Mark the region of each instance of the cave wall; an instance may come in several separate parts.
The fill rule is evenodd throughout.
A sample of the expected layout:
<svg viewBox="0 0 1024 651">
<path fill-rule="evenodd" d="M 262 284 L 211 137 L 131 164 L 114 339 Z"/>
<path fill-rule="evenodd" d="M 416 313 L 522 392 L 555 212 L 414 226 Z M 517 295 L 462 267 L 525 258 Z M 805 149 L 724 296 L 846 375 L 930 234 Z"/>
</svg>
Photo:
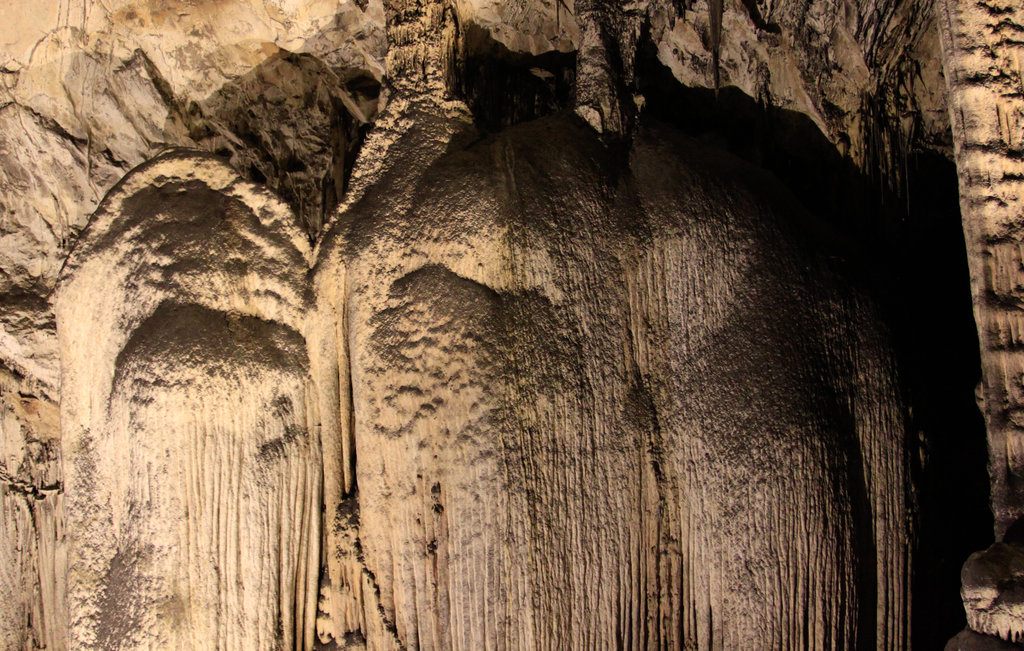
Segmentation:
<svg viewBox="0 0 1024 651">
<path fill-rule="evenodd" d="M 957 542 L 921 540 L 922 473 L 928 438 L 946 435 L 940 423 L 915 432 L 919 396 L 907 382 L 905 334 L 924 317 L 894 317 L 872 256 L 896 250 L 916 154 L 956 156 L 981 345 L 998 545 L 964 570 L 969 632 L 950 643 L 964 648 L 1019 636 L 1021 616 L 1005 581 L 1015 572 L 1013 407 L 1015 127 L 1015 7 L 923 2 L 515 2 L 174 2 L 104 6 L 82 1 L 4 8 L 15 19 L 2 34 L 0 278 L 4 407 L 3 648 L 447 648 L 620 646 L 690 648 L 932 648 L 929 615 L 912 614 L 922 545 L 958 550 Z M 729 96 L 751 101 L 774 138 L 740 144 L 727 119 L 709 128 Z M 819 163 L 868 198 L 816 206 L 812 169 Z M 677 88 L 697 91 L 708 109 L 678 102 Z"/>
<path fill-rule="evenodd" d="M 0 646 L 5 649 L 65 648 L 66 598 L 65 570 L 66 558 L 63 481 L 58 405 L 41 391 L 38 384 L 7 369 L 0 369 L 0 452 L 2 459 L 0 470 L 0 569 L 0 619 L 6 623 L 0 628 Z"/>
</svg>

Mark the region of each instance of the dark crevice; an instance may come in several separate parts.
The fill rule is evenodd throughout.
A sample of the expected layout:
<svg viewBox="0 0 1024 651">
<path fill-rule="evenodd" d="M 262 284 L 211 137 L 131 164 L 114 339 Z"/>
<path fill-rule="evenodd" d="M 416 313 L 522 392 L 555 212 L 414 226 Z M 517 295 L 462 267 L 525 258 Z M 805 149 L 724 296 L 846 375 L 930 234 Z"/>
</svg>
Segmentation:
<svg viewBox="0 0 1024 651">
<path fill-rule="evenodd" d="M 380 90 L 379 82 L 364 73 L 333 69 L 311 55 L 281 51 L 202 101 L 191 103 L 181 116 L 190 138 L 200 146 L 224 158 L 246 179 L 266 186 L 280 196 L 297 214 L 311 241 L 317 238 L 323 225 L 344 196 L 355 160 L 369 127 L 362 118 L 372 119 Z"/>
<path fill-rule="evenodd" d="M 4 469 L 0 468 L 0 485 L 5 490 L 38 500 L 45 499 L 51 495 L 63 493 L 62 482 L 57 482 L 51 485 L 36 486 L 29 482 L 20 480 L 8 474 Z"/>
<path fill-rule="evenodd" d="M 742 0 L 742 3 L 746 9 L 751 20 L 758 29 L 770 33 L 777 34 L 781 33 L 781 27 L 776 23 L 768 21 L 762 16 L 756 0 Z"/>
<path fill-rule="evenodd" d="M 576 53 L 552 52 L 536 55 L 510 51 L 505 45 L 495 40 L 486 29 L 470 23 L 463 27 L 460 37 L 461 55 L 455 71 L 455 91 L 468 105 L 479 127 L 486 131 L 496 131 L 509 126 L 541 117 L 571 106 L 574 98 L 575 88 Z"/>
<path fill-rule="evenodd" d="M 357 538 L 356 543 L 356 548 L 357 558 L 363 574 L 369 581 L 373 591 L 375 605 L 383 627 L 391 636 L 399 651 L 403 651 L 407 648 L 399 636 L 396 624 L 388 615 L 381 601 L 381 590 L 375 575 L 366 564 L 361 542 Z"/>
</svg>

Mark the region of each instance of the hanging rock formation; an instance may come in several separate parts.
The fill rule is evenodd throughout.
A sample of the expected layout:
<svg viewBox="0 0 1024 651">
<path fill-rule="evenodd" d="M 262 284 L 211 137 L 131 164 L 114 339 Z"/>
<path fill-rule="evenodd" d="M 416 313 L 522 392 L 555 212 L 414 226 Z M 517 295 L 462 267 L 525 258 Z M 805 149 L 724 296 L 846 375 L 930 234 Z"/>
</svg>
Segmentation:
<svg viewBox="0 0 1024 651">
<path fill-rule="evenodd" d="M 1024 52 L 1024 9 L 1016 3 L 986 2 L 971 3 L 941 2 L 939 18 L 945 54 L 944 60 L 959 177 L 962 213 L 982 356 L 982 383 L 979 389 L 980 403 L 985 414 L 989 440 L 989 467 L 996 538 L 1002 541 L 970 557 L 964 568 L 963 597 L 971 629 L 1012 642 L 1024 641 L 1024 612 L 1020 602 L 1021 578 L 1020 530 L 1024 507 L 1024 433 L 1022 388 L 1021 321 L 1021 234 L 1024 180 L 1024 103 L 1020 59 Z"/>
<path fill-rule="evenodd" d="M 1000 537 L 1024 512 L 1024 424 L 1019 417 L 1024 402 L 1020 393 L 1021 364 L 1019 324 L 1023 314 L 1019 305 L 1021 264 L 1020 231 L 1024 166 L 1020 153 L 1024 143 L 1024 100 L 1021 96 L 1022 79 L 1018 59 L 1024 48 L 1015 37 L 1024 32 L 1024 9 L 1014 3 L 968 4 L 944 2 L 940 21 L 948 55 L 945 60 L 960 179 L 961 200 L 976 315 L 983 352 L 983 402 L 989 428 L 993 501 L 997 533 Z"/>
</svg>

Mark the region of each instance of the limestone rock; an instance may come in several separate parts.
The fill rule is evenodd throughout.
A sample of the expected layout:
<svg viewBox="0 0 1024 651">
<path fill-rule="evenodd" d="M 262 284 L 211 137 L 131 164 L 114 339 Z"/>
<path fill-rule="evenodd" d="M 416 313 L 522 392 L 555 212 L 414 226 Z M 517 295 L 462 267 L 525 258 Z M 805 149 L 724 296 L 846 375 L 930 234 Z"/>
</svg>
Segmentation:
<svg viewBox="0 0 1024 651">
<path fill-rule="evenodd" d="M 872 332 L 869 307 L 797 237 L 799 218 L 782 196 L 771 200 L 758 180 L 743 183 L 744 169 L 655 124 L 642 126 L 626 159 L 617 160 L 584 123 L 566 114 L 526 124 L 438 158 L 411 182 L 406 170 L 386 174 L 339 218 L 320 246 L 313 281 L 320 311 L 310 332 L 312 349 L 321 351 L 319 379 L 324 429 L 341 432 L 342 469 L 336 525 L 339 541 L 352 534 L 347 504 L 358 503 L 358 550 L 337 555 L 366 563 L 385 623 L 403 644 L 417 648 L 574 648 L 588 645 L 687 648 L 822 648 L 829 643 L 901 648 L 906 644 L 908 531 L 901 516 L 906 485 L 899 410 L 883 336 Z M 415 157 L 416 132 L 391 144 L 390 157 Z M 360 613 L 358 590 L 346 586 L 336 611 Z M 857 485 L 861 498 L 824 488 Z M 440 110 L 417 123 L 444 121 Z M 369 646 L 386 643 L 366 632 Z M 354 574 L 339 562 L 338 576 Z"/>
<path fill-rule="evenodd" d="M 1019 377 L 1024 366 L 1019 325 L 1024 315 L 1017 300 L 1021 295 L 1021 213 L 1024 206 L 1024 161 L 1019 154 L 1024 137 L 1024 99 L 1019 94 L 1022 78 L 1018 62 L 1024 46 L 1009 35 L 1024 30 L 1024 8 L 1013 2 L 987 2 L 975 3 L 941 2 L 941 23 L 946 55 L 944 61 L 950 97 L 950 113 L 954 128 L 965 238 L 967 242 L 975 312 L 982 349 L 983 406 L 988 426 L 993 507 L 998 538 L 1024 511 L 1024 395 Z"/>
<path fill-rule="evenodd" d="M 321 453 L 314 411 L 310 412 L 308 363 L 302 334 L 307 242 L 292 212 L 267 191 L 242 182 L 226 165 L 208 157 L 170 151 L 131 173 L 105 198 L 65 268 L 57 304 L 62 356 L 61 410 L 70 557 L 67 575 L 71 648 L 312 648 L 320 556 Z"/>
<path fill-rule="evenodd" d="M 52 290 L 59 268 L 96 204 L 124 174 L 168 146 L 203 147 L 230 157 L 252 180 L 265 181 L 292 201 L 315 229 L 343 191 L 343 166 L 360 128 L 372 115 L 365 78 L 380 79 L 383 56 L 383 18 L 379 4 L 285 1 L 268 3 L 92 2 L 84 0 L 32 2 L 18 1 L 5 4 L 0 39 L 0 215 L 0 291 L 5 298 L 5 316 L 17 309 L 5 297 L 29 293 L 45 298 Z M 4 362 L 51 384 L 58 373 L 54 358 L 36 369 L 33 339 L 5 326 L 0 349 Z M 295 134 L 295 123 L 281 120 L 281 111 L 314 113 L 326 106 L 333 110 Z M 301 164 L 310 166 L 309 179 L 292 173 L 286 180 L 279 171 Z M 270 74 L 278 96 L 263 94 L 262 82 Z M 297 56 L 298 65 L 286 65 Z"/>
<path fill-rule="evenodd" d="M 558 0 L 346 0 L 14 2 L 0 20 L 0 444 L 0 645 L 3 649 L 66 648 L 489 648 L 902 649 L 910 646 L 915 503 L 910 415 L 885 314 L 828 223 L 762 170 L 682 133 L 644 109 L 655 84 L 741 92 L 770 111 L 811 122 L 832 155 L 902 199 L 910 148 L 948 153 L 952 118 L 983 358 L 998 535 L 1021 513 L 1016 366 L 1020 109 L 1016 6 L 908 0 L 645 0 L 629 3 Z M 949 644 L 970 649 L 1019 636 L 1016 547 L 1001 543 L 969 561 L 963 589 L 972 627 Z"/>
<path fill-rule="evenodd" d="M 18 16 L 0 28 L 0 73 L 4 80 L 0 104 L 0 189 L 4 189 L 0 291 L 28 290 L 45 295 L 51 288 L 61 261 L 99 199 L 127 171 L 168 146 L 199 146 L 229 157 L 239 172 L 284 194 L 315 232 L 346 184 L 339 168 L 351 169 L 351 145 L 376 111 L 366 80 L 380 80 L 387 63 L 384 10 L 380 3 L 296 1 L 204 3 L 122 2 L 97 4 L 81 0 L 34 2 L 19 0 L 7 4 L 5 15 Z M 898 6 L 873 2 L 724 5 L 718 59 L 722 85 L 733 85 L 770 104 L 810 115 L 834 143 L 866 166 L 878 165 L 891 177 L 899 177 L 898 155 L 906 136 L 942 146 L 946 123 L 936 41 L 928 3 L 919 0 Z M 603 34 L 622 38 L 621 53 L 628 65 L 645 23 L 660 60 L 686 85 L 710 87 L 714 84 L 707 37 L 709 9 L 705 4 L 650 1 L 597 19 Z M 454 4 L 462 34 L 478 24 L 510 51 L 536 54 L 580 51 L 581 71 L 594 61 L 582 39 L 597 38 L 598 31 L 581 29 L 576 14 L 591 15 L 585 6 L 559 0 L 504 3 L 474 0 Z M 307 121 L 282 124 L 281 112 L 301 109 Z M 592 99 L 612 112 L 620 98 Z M 602 81 L 594 91 L 605 96 L 616 91 Z M 628 73 L 612 85 L 632 83 Z M 299 61 L 296 71 L 281 63 Z"/>
<path fill-rule="evenodd" d="M 39 394 L 38 386 L 15 373 L 0 367 L 0 623 L 0 648 L 13 650 L 66 648 L 65 536 L 60 451 L 59 415 L 57 405 Z"/>
<path fill-rule="evenodd" d="M 965 630 L 952 639 L 945 647 L 945 651 L 1014 651 L 1021 648 L 1020 645 L 1007 642 L 997 638 L 976 633 L 970 630 Z"/>
<path fill-rule="evenodd" d="M 1012 642 L 1024 642 L 1024 547 L 1016 543 L 996 543 L 988 549 L 972 555 L 964 565 L 962 593 L 970 627 L 975 631 Z"/>
</svg>

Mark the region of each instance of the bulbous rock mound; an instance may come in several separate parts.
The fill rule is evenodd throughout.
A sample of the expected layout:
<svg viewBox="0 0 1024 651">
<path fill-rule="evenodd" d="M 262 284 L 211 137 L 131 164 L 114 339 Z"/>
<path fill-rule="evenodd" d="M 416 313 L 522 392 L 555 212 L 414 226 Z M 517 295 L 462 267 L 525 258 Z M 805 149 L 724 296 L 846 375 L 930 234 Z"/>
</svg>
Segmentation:
<svg viewBox="0 0 1024 651">
<path fill-rule="evenodd" d="M 312 645 L 318 575 L 321 495 L 320 446 L 307 406 L 310 387 L 302 324 L 307 244 L 290 211 L 266 191 L 240 181 L 226 165 L 204 155 L 171 151 L 133 171 L 105 198 L 65 268 L 58 301 L 58 327 L 62 352 L 62 424 L 67 493 L 69 629 L 70 648 L 295 648 Z"/>
<path fill-rule="evenodd" d="M 865 300 L 813 247 L 809 221 L 760 173 L 655 123 L 639 128 L 628 151 L 604 143 L 576 116 L 561 113 L 443 153 L 420 169 L 395 168 L 334 222 L 310 271 L 298 222 L 285 206 L 205 155 L 171 152 L 129 174 L 104 202 L 66 268 L 57 307 L 62 356 L 70 551 L 68 573 L 72 647 L 137 648 L 209 645 L 241 649 L 361 643 L 370 648 L 800 648 L 905 647 L 908 610 L 903 431 L 887 347 Z M 391 153 L 405 156 L 416 140 L 398 140 Z"/>
<path fill-rule="evenodd" d="M 339 505 L 326 504 L 327 526 L 329 594 L 321 600 L 323 620 L 346 621 L 333 636 L 361 625 L 368 648 L 799 648 L 903 648 L 907 645 L 908 535 L 903 427 L 889 354 L 866 301 L 812 246 L 812 226 L 766 176 L 657 124 L 640 127 L 628 151 L 606 143 L 571 113 L 521 125 L 442 155 L 421 172 L 394 170 L 337 220 L 319 247 L 312 281 L 317 304 L 308 332 L 324 430 L 342 432 Z M 372 595 L 351 580 L 357 562 L 373 578 Z M 416 140 L 394 143 L 391 155 L 408 160 Z M 360 622 L 382 617 L 377 630 Z"/>
</svg>

